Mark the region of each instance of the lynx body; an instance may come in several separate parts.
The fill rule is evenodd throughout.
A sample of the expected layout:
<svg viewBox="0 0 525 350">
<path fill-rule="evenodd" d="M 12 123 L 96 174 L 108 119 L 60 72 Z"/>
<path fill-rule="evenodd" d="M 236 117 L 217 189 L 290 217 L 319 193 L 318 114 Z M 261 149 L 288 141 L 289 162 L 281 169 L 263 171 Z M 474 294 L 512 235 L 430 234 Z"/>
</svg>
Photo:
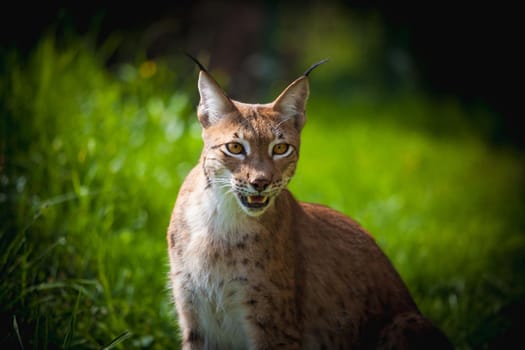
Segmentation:
<svg viewBox="0 0 525 350">
<path fill-rule="evenodd" d="M 270 104 L 245 104 L 230 99 L 206 71 L 201 69 L 198 85 L 201 99 L 197 114 L 202 127 L 204 146 L 198 165 L 190 172 L 180 190 L 171 219 L 167 235 L 170 261 L 170 279 L 184 349 L 391 349 L 450 348 L 447 338 L 421 315 L 399 275 L 368 233 L 349 217 L 323 206 L 298 202 L 286 188 L 295 171 L 300 149 L 300 133 L 305 121 L 305 104 L 310 91 L 307 73 L 293 82 Z"/>
</svg>

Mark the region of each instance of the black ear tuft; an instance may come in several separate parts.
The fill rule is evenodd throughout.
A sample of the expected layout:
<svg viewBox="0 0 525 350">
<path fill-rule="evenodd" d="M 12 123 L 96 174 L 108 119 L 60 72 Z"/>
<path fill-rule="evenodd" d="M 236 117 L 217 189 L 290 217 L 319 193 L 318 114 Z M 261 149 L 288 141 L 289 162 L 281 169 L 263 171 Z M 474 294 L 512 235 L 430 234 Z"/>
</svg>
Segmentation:
<svg viewBox="0 0 525 350">
<path fill-rule="evenodd" d="M 329 60 L 328 59 L 324 59 L 314 64 L 307 69 L 303 74 L 303 76 L 308 77 L 308 76 L 311 72 L 313 70 L 320 65 L 325 63 Z"/>
<path fill-rule="evenodd" d="M 201 70 L 208 73 L 207 69 L 193 56 L 190 54 L 186 52 L 183 53 L 192 60 L 200 69 Z"/>
</svg>

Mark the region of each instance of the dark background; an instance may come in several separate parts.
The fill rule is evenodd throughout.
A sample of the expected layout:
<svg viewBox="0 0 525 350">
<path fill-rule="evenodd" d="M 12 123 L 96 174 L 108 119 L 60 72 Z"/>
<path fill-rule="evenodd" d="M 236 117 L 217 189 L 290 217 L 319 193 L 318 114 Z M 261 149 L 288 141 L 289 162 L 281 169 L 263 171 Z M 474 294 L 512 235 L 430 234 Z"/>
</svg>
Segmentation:
<svg viewBox="0 0 525 350">
<path fill-rule="evenodd" d="M 447 1 L 416 3 L 405 3 L 386 1 L 341 1 L 337 3 L 357 13 L 378 15 L 386 28 L 386 45 L 401 47 L 410 53 L 414 60 L 420 86 L 431 94 L 456 96 L 468 106 L 480 106 L 492 113 L 496 121 L 491 138 L 496 142 L 525 146 L 519 130 L 521 115 L 519 111 L 521 65 L 518 50 L 520 45 L 518 9 L 503 3 L 468 3 Z M 251 53 L 268 49 L 266 32 L 272 29 L 272 13 L 280 4 L 275 1 L 225 2 L 202 0 L 198 1 L 176 1 L 167 3 L 137 2 L 102 4 L 92 2 L 81 4 L 50 2 L 35 4 L 22 3 L 2 5 L 0 27 L 1 43 L 4 49 L 15 47 L 25 53 L 35 45 L 42 33 L 58 24 L 81 33 L 97 28 L 100 42 L 112 33 L 118 32 L 128 38 L 127 47 L 123 45 L 114 61 L 119 59 L 141 46 L 149 57 L 170 54 L 183 50 L 191 52 L 208 51 L 210 56 L 210 65 L 219 66 L 231 75 Z M 303 9 L 318 3 L 313 0 L 299 3 L 287 2 L 287 7 Z M 336 1 L 321 1 L 322 6 L 332 6 Z M 276 57 L 282 61 L 286 63 L 286 57 Z"/>
</svg>

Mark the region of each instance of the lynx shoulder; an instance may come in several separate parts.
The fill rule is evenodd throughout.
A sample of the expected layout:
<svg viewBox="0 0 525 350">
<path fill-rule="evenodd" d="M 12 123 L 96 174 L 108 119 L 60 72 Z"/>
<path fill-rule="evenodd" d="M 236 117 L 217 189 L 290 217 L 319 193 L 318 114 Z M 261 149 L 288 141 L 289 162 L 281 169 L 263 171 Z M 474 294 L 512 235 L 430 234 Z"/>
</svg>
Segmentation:
<svg viewBox="0 0 525 350">
<path fill-rule="evenodd" d="M 199 162 L 189 174 L 181 187 L 172 215 L 167 235 L 170 264 L 170 281 L 184 349 L 447 349 L 452 347 L 445 336 L 422 316 L 397 272 L 369 234 L 352 219 L 324 206 L 298 202 L 286 188 L 295 171 L 300 151 L 300 134 L 306 120 L 305 106 L 309 93 L 308 71 L 289 85 L 273 102 L 266 104 L 246 104 L 230 99 L 202 66 L 198 83 L 200 98 L 197 115 L 202 128 L 203 148 Z"/>
</svg>

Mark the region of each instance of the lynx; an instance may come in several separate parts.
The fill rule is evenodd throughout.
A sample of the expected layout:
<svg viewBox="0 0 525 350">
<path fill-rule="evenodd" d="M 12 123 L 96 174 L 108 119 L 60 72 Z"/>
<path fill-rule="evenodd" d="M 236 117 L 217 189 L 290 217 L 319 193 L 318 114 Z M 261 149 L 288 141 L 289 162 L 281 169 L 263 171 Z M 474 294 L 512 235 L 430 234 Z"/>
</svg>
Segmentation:
<svg viewBox="0 0 525 350">
<path fill-rule="evenodd" d="M 188 175 L 179 192 L 171 218 L 167 236 L 170 264 L 170 283 L 176 307 L 183 349 L 452 349 L 449 340 L 421 314 L 399 275 L 369 233 L 347 216 L 321 205 L 298 202 L 286 188 L 295 171 L 300 151 L 300 134 L 306 120 L 305 106 L 309 93 L 309 72 L 323 61 L 313 66 L 289 85 L 273 102 L 266 104 L 245 104 L 229 98 L 203 66 L 195 60 L 200 68 L 198 87 L 200 98 L 197 115 L 202 128 L 203 148 L 199 163 Z"/>
</svg>

